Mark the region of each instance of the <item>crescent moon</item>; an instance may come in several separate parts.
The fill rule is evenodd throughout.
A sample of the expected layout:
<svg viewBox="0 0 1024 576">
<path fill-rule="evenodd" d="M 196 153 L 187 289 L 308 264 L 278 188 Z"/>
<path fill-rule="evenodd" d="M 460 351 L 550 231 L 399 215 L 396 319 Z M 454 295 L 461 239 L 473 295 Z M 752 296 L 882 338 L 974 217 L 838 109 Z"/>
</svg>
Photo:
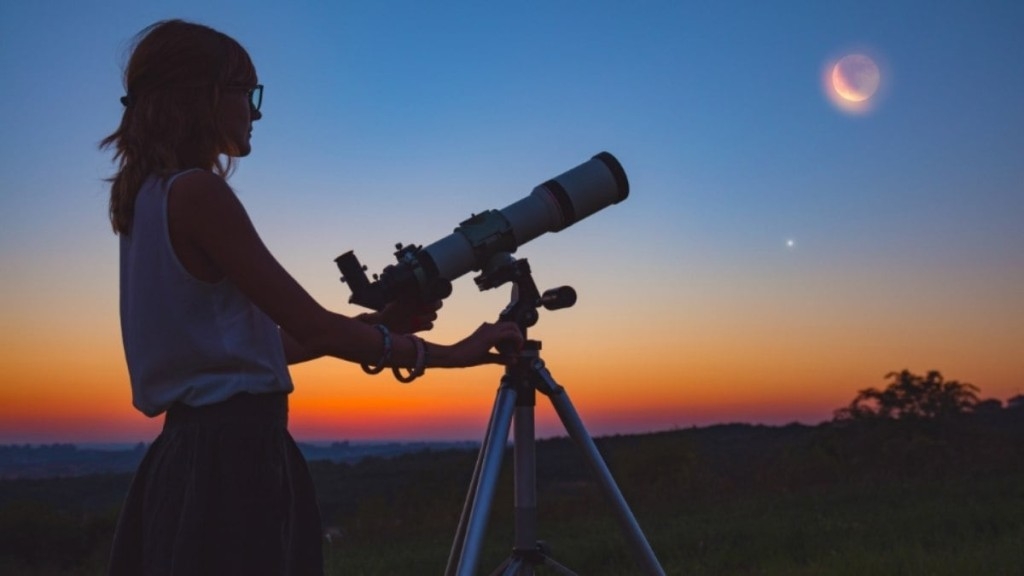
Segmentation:
<svg viewBox="0 0 1024 576">
<path fill-rule="evenodd" d="M 859 54 L 854 54 L 843 57 L 835 64 L 832 70 L 831 77 L 833 88 L 838 95 L 845 100 L 852 103 L 859 103 L 865 101 L 875 94 L 880 84 L 880 73 L 877 65 L 869 57 Z"/>
</svg>

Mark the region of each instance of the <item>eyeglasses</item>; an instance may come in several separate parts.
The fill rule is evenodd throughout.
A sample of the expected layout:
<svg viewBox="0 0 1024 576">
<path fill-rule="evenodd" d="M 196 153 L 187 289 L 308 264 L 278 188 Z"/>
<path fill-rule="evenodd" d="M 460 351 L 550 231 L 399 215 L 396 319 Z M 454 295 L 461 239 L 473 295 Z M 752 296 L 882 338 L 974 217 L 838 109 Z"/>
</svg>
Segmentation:
<svg viewBox="0 0 1024 576">
<path fill-rule="evenodd" d="M 263 91 L 264 86 L 261 84 L 257 84 L 254 86 L 232 85 L 228 85 L 226 88 L 245 91 L 252 111 L 255 112 L 259 111 L 262 103 Z"/>
</svg>

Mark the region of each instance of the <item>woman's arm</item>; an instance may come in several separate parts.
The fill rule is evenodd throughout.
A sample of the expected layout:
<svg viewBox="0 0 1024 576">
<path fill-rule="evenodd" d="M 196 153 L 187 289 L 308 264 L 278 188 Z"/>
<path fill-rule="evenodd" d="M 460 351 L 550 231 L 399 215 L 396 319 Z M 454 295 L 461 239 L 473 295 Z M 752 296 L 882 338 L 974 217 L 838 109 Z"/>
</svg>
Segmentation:
<svg viewBox="0 0 1024 576">
<path fill-rule="evenodd" d="M 297 361 L 328 355 L 355 362 L 374 364 L 379 360 L 383 349 L 383 335 L 371 324 L 326 310 L 309 295 L 275 259 L 261 240 L 239 200 L 223 179 L 209 172 L 196 171 L 181 175 L 175 182 L 167 205 L 173 244 L 190 247 L 207 259 L 214 270 L 233 283 L 282 328 L 282 342 Z M 507 359 L 490 351 L 499 341 L 520 346 L 523 338 L 514 324 L 483 324 L 473 335 L 453 345 L 429 344 L 429 366 L 458 367 L 489 363 L 504 363 Z M 407 367 L 415 364 L 417 352 L 412 338 L 394 335 L 391 365 Z"/>
<path fill-rule="evenodd" d="M 284 330 L 279 329 L 279 331 L 286 360 L 289 365 L 303 362 L 322 357 L 311 353 L 304 348 Z"/>
</svg>

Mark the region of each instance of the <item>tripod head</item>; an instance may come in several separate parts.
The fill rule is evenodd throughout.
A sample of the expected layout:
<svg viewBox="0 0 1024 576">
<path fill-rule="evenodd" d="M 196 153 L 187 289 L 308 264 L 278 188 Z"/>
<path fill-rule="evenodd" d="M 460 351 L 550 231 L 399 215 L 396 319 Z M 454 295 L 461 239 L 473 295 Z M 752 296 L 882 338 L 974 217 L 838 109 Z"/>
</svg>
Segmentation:
<svg viewBox="0 0 1024 576">
<path fill-rule="evenodd" d="M 533 278 L 531 269 L 527 260 L 514 258 L 506 252 L 495 255 L 484 268 L 484 272 L 473 279 L 481 291 L 495 288 L 510 282 L 513 284 L 510 302 L 499 316 L 499 321 L 507 321 L 516 322 L 525 339 L 528 328 L 536 324 L 539 318 L 539 307 L 552 311 L 573 306 L 576 302 L 577 294 L 571 286 L 563 286 L 540 292 Z"/>
</svg>

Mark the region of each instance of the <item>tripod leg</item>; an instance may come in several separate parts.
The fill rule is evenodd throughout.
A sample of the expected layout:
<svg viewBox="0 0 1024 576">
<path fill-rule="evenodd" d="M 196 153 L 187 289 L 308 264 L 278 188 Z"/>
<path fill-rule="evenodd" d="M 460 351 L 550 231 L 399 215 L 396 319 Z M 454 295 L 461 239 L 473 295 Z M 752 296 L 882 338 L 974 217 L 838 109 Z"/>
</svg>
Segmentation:
<svg viewBox="0 0 1024 576">
<path fill-rule="evenodd" d="M 535 373 L 542 381 L 537 389 L 548 395 L 557 413 L 570 436 L 581 450 L 605 495 L 613 507 L 617 519 L 635 553 L 647 573 L 654 576 L 665 576 L 664 572 L 606 465 L 564 389 L 555 382 L 549 371 L 544 366 L 543 361 L 538 358 L 534 362 Z"/>
<path fill-rule="evenodd" d="M 543 565 L 548 567 L 555 571 L 555 572 L 564 576 L 578 576 L 578 574 L 567 567 L 557 562 L 549 557 L 545 557 Z"/>
<path fill-rule="evenodd" d="M 445 576 L 454 576 L 464 546 L 467 525 L 474 505 L 477 488 L 488 448 L 488 441 L 495 424 L 498 409 L 496 397 L 496 404 L 490 415 L 483 442 L 479 450 L 471 480 L 465 499 L 456 533 L 448 559 Z"/>
<path fill-rule="evenodd" d="M 452 546 L 461 548 L 456 572 L 457 576 L 472 576 L 475 572 L 490 510 L 499 475 L 511 424 L 516 401 L 516 391 L 505 376 L 499 388 L 486 438 L 479 457 L 482 461 L 473 488 L 472 504 L 468 519 L 465 525 L 464 538 L 460 546 L 458 541 Z"/>
<path fill-rule="evenodd" d="M 489 576 L 519 576 L 520 569 L 522 565 L 522 559 L 512 556 L 507 559 L 497 568 Z"/>
<path fill-rule="evenodd" d="M 535 435 L 535 392 L 533 388 L 519 390 L 514 418 L 514 449 L 513 456 L 514 468 L 515 550 L 527 551 L 535 549 L 537 545 L 537 513 Z"/>
</svg>

